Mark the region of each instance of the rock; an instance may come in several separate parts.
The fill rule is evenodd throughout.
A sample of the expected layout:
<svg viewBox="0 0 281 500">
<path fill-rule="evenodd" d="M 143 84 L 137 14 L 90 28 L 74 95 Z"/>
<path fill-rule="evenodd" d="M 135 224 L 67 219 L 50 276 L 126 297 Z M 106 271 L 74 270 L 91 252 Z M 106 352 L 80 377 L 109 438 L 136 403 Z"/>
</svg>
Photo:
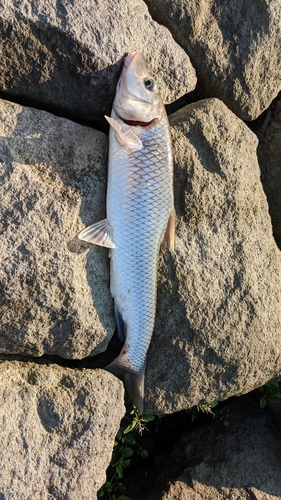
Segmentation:
<svg viewBox="0 0 281 500">
<path fill-rule="evenodd" d="M 123 389 L 120 381 L 103 370 L 76 370 L 63 368 L 55 365 L 49 366 L 39 366 L 32 363 L 0 362 L 1 391 L 1 406 L 0 410 L 1 428 L 1 447 L 0 496 L 4 498 L 23 500 L 30 498 L 34 500 L 49 500 L 61 498 L 82 499 L 96 498 L 96 493 L 105 481 L 106 477 L 105 471 L 110 462 L 115 436 L 120 425 L 120 420 L 124 416 Z"/>
<path fill-rule="evenodd" d="M 244 394 L 261 385 L 281 373 L 281 303 L 280 299 L 281 277 L 281 256 L 273 238 L 267 203 L 260 180 L 260 172 L 256 156 L 257 138 L 223 103 L 216 99 L 207 99 L 186 107 L 170 117 L 172 133 L 175 169 L 175 206 L 177 215 L 176 248 L 173 258 L 168 254 L 161 258 L 158 293 L 158 304 L 155 329 L 149 352 L 146 372 L 145 409 L 146 413 L 170 413 L 202 403 L 225 399 L 231 396 Z"/>
<path fill-rule="evenodd" d="M 2 67 L 0 79 L 0 90 L 14 96 L 27 97 L 42 106 L 52 106 L 69 113 L 91 120 L 100 120 L 104 114 L 109 114 L 123 57 L 128 52 L 142 49 L 157 79 L 164 101 L 169 102 L 194 89 L 196 82 L 195 72 L 186 53 L 176 43 L 167 29 L 153 21 L 144 2 L 140 0 L 113 0 L 89 2 L 85 0 L 73 0 L 69 2 L 46 0 L 22 0 L 18 2 L 7 0 L 0 16 Z"/>
<path fill-rule="evenodd" d="M 202 97 L 217 97 L 225 102 L 228 107 L 241 118 L 245 120 L 254 120 L 268 107 L 281 89 L 281 71 L 280 67 L 281 49 L 281 34 L 280 29 L 281 7 L 279 0 L 261 0 L 257 2 L 247 2 L 240 0 L 233 2 L 226 2 L 222 0 L 179 1 L 167 0 L 146 0 L 152 17 L 160 23 L 168 27 L 176 41 L 186 50 L 196 70 L 198 78 L 198 84 L 197 89 Z"/>
<path fill-rule="evenodd" d="M 193 432 L 188 434 L 185 439 L 186 447 L 182 462 L 186 468 L 182 475 L 170 485 L 169 490 L 162 496 L 163 500 L 223 500 L 227 498 L 234 500 L 247 500 L 252 497 L 258 500 L 277 500 L 281 498 L 280 474 L 280 461 L 281 451 L 280 436 L 267 414 L 252 402 L 240 399 L 228 405 L 234 417 L 226 422 L 226 427 L 221 420 L 216 419 Z"/>
<path fill-rule="evenodd" d="M 146 374 L 146 413 L 169 413 L 198 404 L 245 393 L 280 374 L 280 313 L 281 257 L 273 238 L 266 199 L 261 185 L 256 153 L 257 140 L 255 135 L 217 99 L 210 99 L 189 106 L 171 116 L 175 169 L 175 196 L 177 216 L 177 239 L 175 256 L 160 258 L 159 293 L 155 330 L 149 353 Z M 82 227 L 105 216 L 106 139 L 103 134 L 42 112 L 1 101 L 2 140 L 1 231 L 1 319 L 0 352 L 39 356 L 45 353 L 78 359 L 102 352 L 115 328 L 110 295 L 107 250 L 77 241 L 77 234 Z"/>
<path fill-rule="evenodd" d="M 269 108 L 264 118 L 259 125 L 253 128 L 259 139 L 259 145 L 257 150 L 259 163 L 261 170 L 261 178 L 268 202 L 274 233 L 281 238 L 281 99 L 279 98 Z"/>
<path fill-rule="evenodd" d="M 104 217 L 107 161 L 107 137 L 102 133 L 41 111 L 0 100 L 0 118 L 1 136 L 0 141 L 1 181 L 0 232 L 1 236 L 0 253 L 1 257 L 0 280 L 0 352 L 40 356 L 45 353 L 58 355 L 67 358 L 80 358 L 103 351 L 114 331 L 113 305 L 109 290 L 108 253 L 106 249 L 82 243 L 76 236 L 84 226 Z"/>
</svg>

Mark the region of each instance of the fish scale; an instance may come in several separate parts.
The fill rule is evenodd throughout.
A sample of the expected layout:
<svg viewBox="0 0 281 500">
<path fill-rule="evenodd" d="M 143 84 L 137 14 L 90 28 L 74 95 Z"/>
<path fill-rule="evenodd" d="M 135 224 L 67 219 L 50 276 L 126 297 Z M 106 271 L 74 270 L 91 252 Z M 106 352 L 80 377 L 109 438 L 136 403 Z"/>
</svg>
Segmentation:
<svg viewBox="0 0 281 500">
<path fill-rule="evenodd" d="M 111 291 L 118 309 L 126 325 L 126 353 L 122 358 L 122 365 L 136 372 L 144 365 L 146 355 L 153 331 L 155 318 L 156 302 L 156 286 L 157 262 L 160 244 L 166 228 L 171 210 L 173 206 L 171 149 L 168 123 L 166 116 L 152 129 L 139 136 L 143 144 L 143 150 L 126 154 L 114 136 L 114 130 L 110 139 L 111 146 L 108 178 L 107 215 L 113 227 L 113 238 L 116 248 L 111 253 Z M 122 200 L 117 212 L 116 205 L 117 199 Z"/>
</svg>

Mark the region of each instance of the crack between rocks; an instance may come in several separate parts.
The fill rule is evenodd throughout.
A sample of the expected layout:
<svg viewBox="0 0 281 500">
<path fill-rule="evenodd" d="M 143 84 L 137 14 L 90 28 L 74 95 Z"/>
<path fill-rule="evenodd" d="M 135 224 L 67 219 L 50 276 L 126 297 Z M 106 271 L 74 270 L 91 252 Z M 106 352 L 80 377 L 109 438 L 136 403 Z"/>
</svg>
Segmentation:
<svg viewBox="0 0 281 500">
<path fill-rule="evenodd" d="M 22 354 L 12 354 L 0 353 L 0 361 L 19 361 L 25 363 L 34 363 L 40 365 L 51 365 L 55 364 L 66 368 L 75 369 L 79 369 L 83 368 L 88 369 L 92 369 L 103 368 L 117 357 L 122 347 L 123 343 L 119 341 L 116 328 L 114 335 L 108 343 L 106 350 L 98 354 L 80 359 L 66 358 L 53 354 L 48 354 L 46 353 L 39 357 Z"/>
<path fill-rule="evenodd" d="M 108 135 L 109 131 L 109 126 L 105 119 L 100 121 L 92 121 L 88 120 L 82 116 L 80 117 L 64 108 L 32 99 L 26 96 L 16 95 L 0 91 L 0 99 L 15 103 L 20 105 L 24 107 L 29 107 L 34 108 L 38 110 L 45 111 L 54 115 L 58 117 L 67 119 L 72 121 L 80 125 L 88 127 L 99 131 L 104 133 L 104 134 Z"/>
</svg>

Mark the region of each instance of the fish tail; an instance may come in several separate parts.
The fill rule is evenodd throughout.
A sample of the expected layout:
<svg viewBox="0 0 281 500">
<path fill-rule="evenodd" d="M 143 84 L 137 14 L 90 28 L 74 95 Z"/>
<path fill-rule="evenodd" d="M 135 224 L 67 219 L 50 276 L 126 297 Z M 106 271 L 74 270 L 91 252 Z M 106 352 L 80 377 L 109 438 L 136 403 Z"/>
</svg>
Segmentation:
<svg viewBox="0 0 281 500">
<path fill-rule="evenodd" d="M 129 395 L 133 403 L 137 408 L 141 416 L 143 414 L 144 402 L 144 382 L 145 366 L 145 362 L 142 368 L 136 372 L 128 369 L 122 365 L 118 361 L 117 357 L 113 362 L 106 366 L 104 369 L 108 371 L 123 381 L 125 388 Z"/>
</svg>

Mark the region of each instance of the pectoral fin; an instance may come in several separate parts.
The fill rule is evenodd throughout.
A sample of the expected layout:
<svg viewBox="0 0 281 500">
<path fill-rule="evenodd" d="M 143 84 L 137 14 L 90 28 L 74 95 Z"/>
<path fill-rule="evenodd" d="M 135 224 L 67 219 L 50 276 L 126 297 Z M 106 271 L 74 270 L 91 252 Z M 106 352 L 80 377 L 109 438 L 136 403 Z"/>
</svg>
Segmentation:
<svg viewBox="0 0 281 500">
<path fill-rule="evenodd" d="M 126 130 L 123 129 L 120 123 L 119 123 L 114 119 L 105 115 L 106 120 L 107 120 L 110 125 L 116 132 L 116 137 L 120 144 L 129 149 L 133 151 L 137 151 L 142 149 L 143 145 L 141 141 L 137 135 L 133 132 L 131 128 L 130 128 Z"/>
<path fill-rule="evenodd" d="M 170 213 L 167 226 L 166 229 L 163 240 L 161 244 L 161 248 L 162 250 L 166 250 L 168 248 L 170 252 L 174 252 L 175 236 L 175 228 L 176 216 L 175 209 L 173 208 Z"/>
<path fill-rule="evenodd" d="M 89 242 L 96 245 L 103 246 L 109 248 L 116 248 L 116 247 L 113 241 L 112 234 L 112 229 L 108 219 L 105 219 L 87 227 L 79 233 L 78 238 L 81 240 Z"/>
</svg>

